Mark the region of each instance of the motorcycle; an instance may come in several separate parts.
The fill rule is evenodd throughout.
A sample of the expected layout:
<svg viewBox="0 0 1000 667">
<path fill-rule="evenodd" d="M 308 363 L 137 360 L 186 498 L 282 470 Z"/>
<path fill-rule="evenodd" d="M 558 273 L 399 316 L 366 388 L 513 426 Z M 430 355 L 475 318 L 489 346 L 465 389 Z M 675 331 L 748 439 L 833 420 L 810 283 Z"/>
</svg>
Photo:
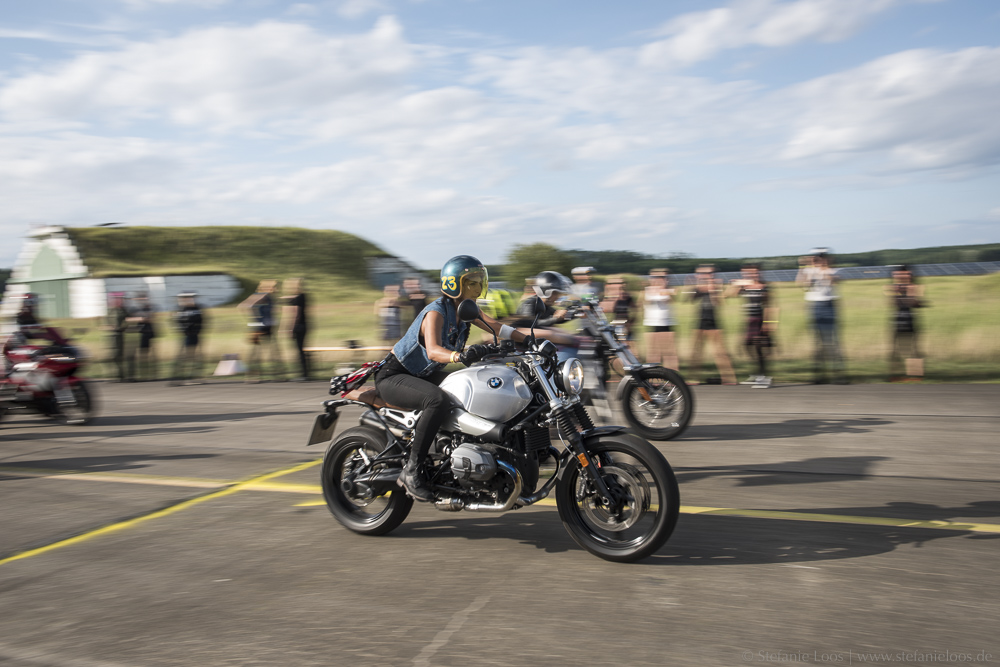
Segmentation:
<svg viewBox="0 0 1000 667">
<path fill-rule="evenodd" d="M 567 308 L 567 318 L 572 317 L 583 320 L 579 334 L 582 343 L 577 351 L 590 379 L 585 388 L 584 401 L 595 405 L 608 400 L 607 384 L 614 371 L 622 377 L 615 391 L 614 400 L 621 408 L 625 421 L 639 434 L 648 440 L 668 440 L 680 436 L 689 425 L 694 411 L 694 399 L 692 391 L 678 372 L 660 365 L 640 363 L 627 343 L 627 332 L 624 321 L 609 322 L 597 301 L 583 299 L 570 304 Z"/>
<path fill-rule="evenodd" d="M 77 375 L 83 363 L 81 352 L 51 327 L 32 326 L 11 335 L 4 343 L 2 350 L 6 372 L 0 381 L 0 418 L 13 411 L 34 411 L 72 425 L 86 425 L 96 417 L 97 405 L 90 384 Z"/>
<path fill-rule="evenodd" d="M 618 426 L 595 427 L 579 398 L 584 382 L 583 364 L 575 358 L 559 364 L 553 342 L 533 339 L 521 349 L 511 341 L 495 341 L 485 359 L 449 375 L 439 386 L 454 399 L 454 408 L 434 439 L 427 462 L 427 477 L 435 495 L 434 507 L 444 511 L 504 512 L 535 504 L 554 491 L 559 517 L 573 540 L 590 553 L 613 562 L 631 562 L 653 554 L 665 543 L 675 528 L 679 510 L 679 487 L 669 463 L 652 444 Z M 308 444 L 330 440 L 341 408 L 350 405 L 364 407 L 359 426 L 344 430 L 327 448 L 320 478 L 325 499 L 333 516 L 348 529 L 361 534 L 383 535 L 401 525 L 414 501 L 395 484 L 407 460 L 418 411 L 403 410 L 381 402 L 373 390 L 356 389 L 324 404 L 325 412 L 317 416 Z M 469 323 L 480 315 L 476 303 L 467 299 L 459 305 L 459 318 Z M 540 460 L 551 456 L 556 466 L 545 479 Z M 561 450 L 552 445 L 550 426 L 563 446 Z"/>
</svg>

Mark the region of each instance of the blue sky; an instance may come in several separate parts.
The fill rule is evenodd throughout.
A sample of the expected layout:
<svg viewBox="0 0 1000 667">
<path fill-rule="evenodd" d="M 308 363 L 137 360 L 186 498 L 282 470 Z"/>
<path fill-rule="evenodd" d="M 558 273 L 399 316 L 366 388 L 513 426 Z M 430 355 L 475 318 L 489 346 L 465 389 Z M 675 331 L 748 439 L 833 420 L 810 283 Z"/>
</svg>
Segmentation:
<svg viewBox="0 0 1000 667">
<path fill-rule="evenodd" d="M 311 2 L 264 0 L 44 0 L 5 5 L 0 29 L 0 266 L 12 266 L 22 235 L 36 224 L 84 226 L 113 221 L 158 225 L 250 224 L 343 229 L 429 269 L 458 253 L 500 263 L 514 243 L 546 242 L 565 248 L 632 250 L 657 255 L 683 251 L 706 257 L 794 254 L 822 244 L 841 252 L 1000 241 L 1000 4 L 992 0 L 768 0 L 641 2 L 482 0 L 338 0 Z"/>
</svg>

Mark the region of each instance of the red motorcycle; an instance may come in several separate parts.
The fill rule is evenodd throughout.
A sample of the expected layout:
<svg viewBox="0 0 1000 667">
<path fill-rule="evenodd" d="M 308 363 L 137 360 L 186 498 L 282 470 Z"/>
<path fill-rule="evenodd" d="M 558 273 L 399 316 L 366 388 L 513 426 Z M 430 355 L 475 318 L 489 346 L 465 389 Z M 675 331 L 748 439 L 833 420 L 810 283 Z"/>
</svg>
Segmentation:
<svg viewBox="0 0 1000 667">
<path fill-rule="evenodd" d="M 3 376 L 0 380 L 0 419 L 9 411 L 30 410 L 72 425 L 84 425 L 90 423 L 96 415 L 96 404 L 90 384 L 76 375 L 83 363 L 80 352 L 54 328 L 41 326 L 26 326 L 7 338 L 2 347 L 4 368 Z"/>
</svg>

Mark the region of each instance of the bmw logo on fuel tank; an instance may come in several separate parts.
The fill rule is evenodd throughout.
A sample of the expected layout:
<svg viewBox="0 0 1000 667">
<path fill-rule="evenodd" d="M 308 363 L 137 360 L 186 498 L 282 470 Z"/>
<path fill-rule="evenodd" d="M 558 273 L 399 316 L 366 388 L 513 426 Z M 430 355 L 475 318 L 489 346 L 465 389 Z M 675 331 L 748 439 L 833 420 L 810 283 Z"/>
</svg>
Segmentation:
<svg viewBox="0 0 1000 667">
<path fill-rule="evenodd" d="M 498 377 L 493 377 L 488 380 L 487 384 L 490 388 L 495 389 L 502 387 L 503 383 L 502 378 Z"/>
</svg>

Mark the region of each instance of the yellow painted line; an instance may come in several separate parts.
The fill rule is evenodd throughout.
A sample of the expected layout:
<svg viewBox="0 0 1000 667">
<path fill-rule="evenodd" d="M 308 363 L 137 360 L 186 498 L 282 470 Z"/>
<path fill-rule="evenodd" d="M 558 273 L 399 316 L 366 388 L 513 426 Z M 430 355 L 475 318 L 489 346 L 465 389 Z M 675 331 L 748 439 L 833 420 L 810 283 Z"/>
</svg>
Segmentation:
<svg viewBox="0 0 1000 667">
<path fill-rule="evenodd" d="M 161 518 L 184 510 L 206 501 L 240 492 L 255 484 L 260 484 L 281 476 L 307 469 L 321 463 L 323 459 L 317 459 L 288 468 L 271 472 L 240 482 L 236 482 L 223 489 L 177 503 L 171 506 L 142 516 L 108 525 L 80 535 L 16 554 L 0 560 L 0 566 L 10 562 L 31 557 L 83 542 L 96 537 L 127 529 L 152 519 Z"/>
<path fill-rule="evenodd" d="M 9 474 L 35 478 L 108 482 L 199 488 L 219 488 L 235 484 L 234 480 L 161 476 L 137 473 L 95 472 L 84 472 L 72 470 L 35 469 L 8 467 L 0 467 L 0 475 Z M 248 485 L 244 490 L 315 494 L 321 493 L 321 487 L 317 485 L 270 482 L 259 482 Z"/>
<path fill-rule="evenodd" d="M 112 472 L 85 472 L 70 470 L 32 469 L 7 466 L 0 468 L 0 474 L 8 473 L 41 478 L 131 483 L 198 488 L 221 488 L 225 491 L 231 491 L 237 484 L 240 490 L 307 494 L 316 495 L 321 493 L 320 485 L 274 482 L 269 480 L 280 475 L 264 476 L 241 482 L 214 479 L 159 476 L 144 474 Z M 683 514 L 701 514 L 756 518 L 909 528 L 938 529 L 1000 534 L 1000 524 L 930 520 L 919 520 L 785 511 L 691 506 L 682 506 L 679 511 Z M 295 507 L 322 506 L 326 504 L 323 499 L 300 502 Z M 556 503 L 553 498 L 545 498 L 534 505 L 554 507 Z M 297 470 L 280 471 L 281 476 Z M 318 460 L 310 463 L 306 468 L 316 464 Z M 202 498 L 216 497 L 211 494 Z"/>
<path fill-rule="evenodd" d="M 834 523 L 909 528 L 936 529 L 1000 534 L 1000 525 L 984 523 L 902 519 L 885 517 L 872 517 L 849 515 L 838 515 L 777 510 L 764 510 L 687 506 L 681 506 L 679 510 L 680 514 L 699 514 L 785 520 Z M 321 506 L 326 504 L 324 500 L 311 500 L 294 505 L 300 507 Z M 544 498 L 533 506 L 556 506 L 556 499 Z"/>
<path fill-rule="evenodd" d="M 322 493 L 322 489 L 320 485 L 301 484 L 265 482 L 260 482 L 247 485 L 246 490 L 261 491 L 268 491 L 297 493 L 310 494 L 318 494 Z"/>
</svg>

